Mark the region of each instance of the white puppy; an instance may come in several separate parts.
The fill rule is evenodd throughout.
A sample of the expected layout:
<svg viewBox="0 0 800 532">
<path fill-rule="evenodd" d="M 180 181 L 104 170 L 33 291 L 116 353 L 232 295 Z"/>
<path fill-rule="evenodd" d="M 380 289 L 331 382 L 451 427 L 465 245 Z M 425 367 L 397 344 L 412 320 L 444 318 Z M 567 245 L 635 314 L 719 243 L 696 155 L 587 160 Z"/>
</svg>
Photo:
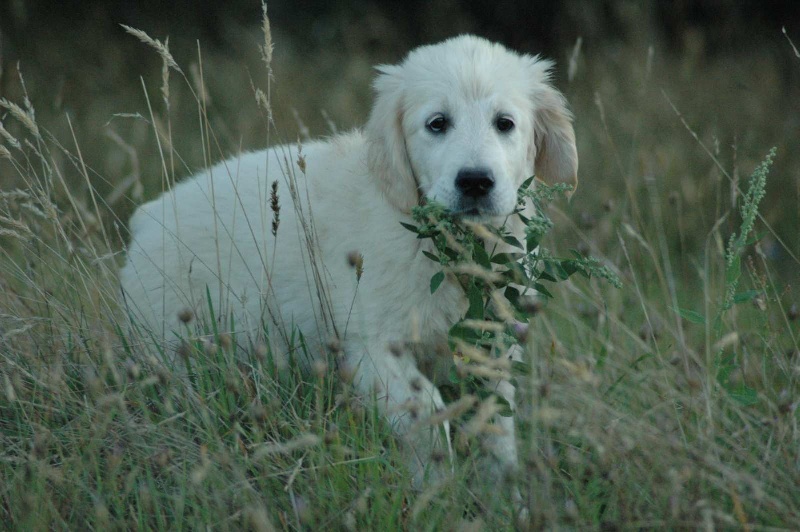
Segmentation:
<svg viewBox="0 0 800 532">
<path fill-rule="evenodd" d="M 377 98 L 365 129 L 297 147 L 281 146 L 262 152 L 244 154 L 192 177 L 136 211 L 130 223 L 132 238 L 121 279 L 126 305 L 134 323 L 145 324 L 156 337 L 171 340 L 187 333 L 178 316 L 186 308 L 207 319 L 213 314 L 218 329 L 234 328 L 237 334 L 267 335 L 276 350 L 286 352 L 293 329 L 302 331 L 308 348 L 290 355 L 294 360 L 324 358 L 327 342 L 337 337 L 342 348 L 341 363 L 349 367 L 355 387 L 365 396 L 374 396 L 398 435 L 407 441 L 414 457 L 411 466 L 419 480 L 435 447 L 449 445 L 445 430 L 416 430 L 420 422 L 445 405 L 426 368 L 438 360 L 451 361 L 447 345 L 447 330 L 464 315 L 468 303 L 456 281 L 448 278 L 432 296 L 429 279 L 441 268 L 421 253 L 431 248 L 430 240 L 419 240 L 400 223 L 411 223 L 410 210 L 424 198 L 438 201 L 469 220 L 500 224 L 515 207 L 517 188 L 532 174 L 548 182 L 576 182 L 577 159 L 572 122 L 563 97 L 549 84 L 551 62 L 527 55 L 521 55 L 477 37 L 463 36 L 413 50 L 399 66 L 381 66 L 374 85 Z M 507 433 L 490 441 L 499 469 L 516 466 L 517 457 L 511 417 L 497 420 Z M 277 236 L 273 236 L 270 191 L 275 181 L 281 209 Z M 498 388 L 513 406 L 513 387 L 503 382 Z M 363 256 L 363 275 L 358 279 L 352 264 L 359 261 Z"/>
</svg>

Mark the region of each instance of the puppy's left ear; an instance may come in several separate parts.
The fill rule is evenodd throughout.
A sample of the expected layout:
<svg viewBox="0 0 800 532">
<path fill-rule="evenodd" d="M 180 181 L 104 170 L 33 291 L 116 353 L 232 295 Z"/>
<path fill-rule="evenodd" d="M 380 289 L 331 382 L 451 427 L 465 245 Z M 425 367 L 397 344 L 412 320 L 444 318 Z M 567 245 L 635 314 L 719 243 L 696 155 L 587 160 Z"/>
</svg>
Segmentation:
<svg viewBox="0 0 800 532">
<path fill-rule="evenodd" d="M 385 198 L 395 207 L 402 212 L 409 213 L 414 206 L 418 204 L 420 193 L 407 151 L 403 125 L 404 103 L 404 83 L 401 66 L 378 66 L 379 74 L 373 84 L 376 96 L 369 119 L 365 127 L 365 132 L 368 144 L 367 162 L 371 176 L 376 179 Z"/>
<path fill-rule="evenodd" d="M 566 101 L 563 95 L 549 84 L 549 70 L 552 64 L 548 61 L 538 60 L 534 64 L 539 81 L 535 83 L 532 98 L 534 109 L 534 140 L 531 147 L 536 177 L 548 184 L 565 183 L 572 185 L 574 192 L 578 183 L 578 160 L 571 114 L 567 107 Z"/>
</svg>

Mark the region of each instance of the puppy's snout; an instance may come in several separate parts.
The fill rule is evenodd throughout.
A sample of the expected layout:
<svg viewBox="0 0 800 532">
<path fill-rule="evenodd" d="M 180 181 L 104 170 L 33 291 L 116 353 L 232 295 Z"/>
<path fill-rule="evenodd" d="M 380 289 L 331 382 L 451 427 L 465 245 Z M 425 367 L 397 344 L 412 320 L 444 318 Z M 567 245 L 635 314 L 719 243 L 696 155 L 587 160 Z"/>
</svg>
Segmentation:
<svg viewBox="0 0 800 532">
<path fill-rule="evenodd" d="M 494 185 L 495 181 L 491 170 L 483 168 L 466 168 L 460 170 L 457 175 L 455 182 L 456 188 L 463 194 L 468 197 L 477 198 L 485 196 L 490 192 Z"/>
</svg>

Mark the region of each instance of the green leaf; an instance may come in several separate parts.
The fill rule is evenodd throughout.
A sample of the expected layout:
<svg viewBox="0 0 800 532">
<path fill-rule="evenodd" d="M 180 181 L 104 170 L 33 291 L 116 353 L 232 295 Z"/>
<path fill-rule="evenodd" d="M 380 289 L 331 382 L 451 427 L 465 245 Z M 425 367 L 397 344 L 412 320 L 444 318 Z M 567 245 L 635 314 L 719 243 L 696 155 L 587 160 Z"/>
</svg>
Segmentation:
<svg viewBox="0 0 800 532">
<path fill-rule="evenodd" d="M 432 295 L 435 291 L 439 288 L 445 277 L 445 273 L 441 270 L 432 276 L 430 283 L 430 291 Z"/>
<path fill-rule="evenodd" d="M 526 363 L 518 361 L 511 361 L 511 371 L 513 375 L 531 375 L 531 366 Z"/>
<path fill-rule="evenodd" d="M 518 289 L 512 286 L 507 286 L 504 292 L 504 296 L 510 303 L 516 307 L 519 301 L 520 293 Z"/>
<path fill-rule="evenodd" d="M 486 269 L 491 271 L 491 263 L 488 254 L 485 249 L 483 245 L 477 244 L 474 248 L 474 254 L 473 258 L 477 264 Z"/>
<path fill-rule="evenodd" d="M 552 268 L 555 274 L 558 278 L 562 280 L 566 280 L 579 269 L 579 268 L 575 260 L 567 259 L 556 262 L 552 264 Z"/>
<path fill-rule="evenodd" d="M 533 288 L 538 292 L 546 297 L 550 299 L 554 299 L 554 297 L 550 291 L 543 285 L 540 283 L 534 283 Z"/>
<path fill-rule="evenodd" d="M 532 233 L 528 233 L 526 236 L 526 252 L 530 253 L 536 250 L 539 245 L 540 241 L 540 235 Z"/>
<path fill-rule="evenodd" d="M 457 322 L 448 332 L 449 339 L 459 339 L 469 344 L 474 345 L 481 341 L 481 334 L 473 328 L 464 326 L 462 322 Z M 450 341 L 450 348 L 454 349 L 454 343 Z"/>
<path fill-rule="evenodd" d="M 728 379 L 730 375 L 737 366 L 735 363 L 735 354 L 730 354 L 728 355 L 721 355 L 719 359 L 715 364 L 717 369 L 716 378 L 719 384 L 727 388 Z"/>
<path fill-rule="evenodd" d="M 752 406 L 758 403 L 759 399 L 757 391 L 755 389 L 745 385 L 740 385 L 735 387 L 726 387 L 726 390 L 732 399 L 743 406 Z"/>
<path fill-rule="evenodd" d="M 765 231 L 752 236 L 749 240 L 746 241 L 744 245 L 746 246 L 750 246 L 760 241 L 765 235 L 769 234 Z"/>
<path fill-rule="evenodd" d="M 522 259 L 526 255 L 522 253 L 499 253 L 491 256 L 491 263 L 498 264 L 513 264 Z"/>
<path fill-rule="evenodd" d="M 561 262 L 562 267 L 567 274 L 567 278 L 575 273 L 580 271 L 580 272 L 584 273 L 580 265 L 577 261 L 568 259 Z"/>
<path fill-rule="evenodd" d="M 523 182 L 519 189 L 520 190 L 526 190 L 528 189 L 535 178 L 535 176 L 531 176 L 524 181 Z"/>
<path fill-rule="evenodd" d="M 538 276 L 538 280 L 543 280 L 551 282 L 557 282 L 558 280 L 552 274 L 547 271 L 542 271 Z"/>
<path fill-rule="evenodd" d="M 448 372 L 448 379 L 451 384 L 459 384 L 461 381 L 458 371 L 454 363 L 450 368 Z"/>
<path fill-rule="evenodd" d="M 484 319 L 484 305 L 481 288 L 473 281 L 467 290 L 467 295 L 469 303 L 469 307 L 466 314 L 466 318 L 471 319 Z"/>
<path fill-rule="evenodd" d="M 434 254 L 427 251 L 422 251 L 423 255 L 435 262 L 440 263 L 441 261 L 439 257 Z"/>
<path fill-rule="evenodd" d="M 514 237 L 509 235 L 506 235 L 501 237 L 503 241 L 507 244 L 517 248 L 522 249 L 523 247 L 519 241 L 519 240 Z"/>
<path fill-rule="evenodd" d="M 683 318 L 692 323 L 698 324 L 702 325 L 706 323 L 705 317 L 701 314 L 697 312 L 690 310 L 677 307 L 673 309 Z"/>
<path fill-rule="evenodd" d="M 742 292 L 735 295 L 733 299 L 734 303 L 738 304 L 748 302 L 753 300 L 757 297 L 763 293 L 759 290 L 750 290 L 748 291 Z"/>
<path fill-rule="evenodd" d="M 419 231 L 418 227 L 408 223 L 400 222 L 401 225 L 408 230 L 415 233 L 419 233 Z"/>
<path fill-rule="evenodd" d="M 506 398 L 498 394 L 494 394 L 496 398 L 497 403 L 500 408 L 498 414 L 503 417 L 509 417 L 513 416 L 513 411 L 510 404 Z"/>
<path fill-rule="evenodd" d="M 527 285 L 529 280 L 525 274 L 523 267 L 517 263 L 508 264 L 508 269 L 499 273 L 510 282 L 516 283 L 522 285 Z"/>
</svg>

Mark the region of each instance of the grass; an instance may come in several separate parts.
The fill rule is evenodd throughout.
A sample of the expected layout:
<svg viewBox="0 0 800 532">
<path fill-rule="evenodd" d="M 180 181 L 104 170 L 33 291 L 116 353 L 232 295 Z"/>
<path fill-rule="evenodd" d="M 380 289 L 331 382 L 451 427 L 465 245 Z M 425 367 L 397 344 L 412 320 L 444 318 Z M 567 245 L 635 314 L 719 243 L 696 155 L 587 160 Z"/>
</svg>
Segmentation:
<svg viewBox="0 0 800 532">
<path fill-rule="evenodd" d="M 565 88 L 575 110 L 584 179 L 574 202 L 550 208 L 556 232 L 545 240 L 548 247 L 565 254 L 571 246 L 600 258 L 624 280 L 620 290 L 594 279 L 559 283 L 547 308 L 531 319 L 526 348 L 532 371 L 517 387 L 522 397 L 519 418 L 523 472 L 517 480 L 531 512 L 531 528 L 694 528 L 791 529 L 800 521 L 799 340 L 797 301 L 797 192 L 788 187 L 792 153 L 779 149 L 771 171 L 756 164 L 768 160 L 770 125 L 780 123 L 777 113 L 740 130 L 737 116 L 704 117 L 714 111 L 701 102 L 688 113 L 680 108 L 686 97 L 659 90 L 686 66 L 667 58 L 659 63 L 641 46 L 624 55 L 603 55 L 597 50 L 576 57 L 577 73 Z M 473 458 L 463 451 L 454 478 L 415 493 L 389 427 L 325 365 L 303 375 L 264 345 L 253 346 L 237 361 L 230 336 L 212 334 L 187 341 L 181 352 L 193 361 L 190 380 L 180 379 L 139 332 L 125 328 L 117 303 L 116 270 L 124 237 L 124 217 L 131 205 L 105 206 L 102 180 L 86 162 L 74 133 L 60 139 L 40 125 L 27 96 L 16 102 L 1 100 L 0 159 L 18 187 L 0 192 L 0 517 L 11 529 L 190 529 L 201 528 L 394 530 L 505 529 L 515 526 L 508 494 L 473 471 Z M 198 127 L 202 160 L 218 159 L 229 145 L 205 95 L 202 68 L 171 87 L 166 75 L 178 72 L 165 42 L 155 45 L 166 66 L 160 92 L 140 114 L 156 134 L 161 155 L 143 165 L 168 184 L 181 172 L 181 154 L 172 138 Z M 168 104 L 180 89 L 195 94 L 195 118 L 181 121 Z M 724 65 L 709 65 L 707 77 L 692 81 L 707 88 Z M 267 124 L 271 90 L 265 86 L 258 99 Z M 148 196 L 160 189 L 152 178 L 144 182 Z M 798 142 L 795 133 L 780 141 L 783 147 Z M 695 129 L 716 119 L 717 131 Z M 738 138 L 734 151 L 719 147 Z M 769 64 L 756 67 L 769 79 Z M 259 53 L 271 55 L 269 39 Z"/>
</svg>

